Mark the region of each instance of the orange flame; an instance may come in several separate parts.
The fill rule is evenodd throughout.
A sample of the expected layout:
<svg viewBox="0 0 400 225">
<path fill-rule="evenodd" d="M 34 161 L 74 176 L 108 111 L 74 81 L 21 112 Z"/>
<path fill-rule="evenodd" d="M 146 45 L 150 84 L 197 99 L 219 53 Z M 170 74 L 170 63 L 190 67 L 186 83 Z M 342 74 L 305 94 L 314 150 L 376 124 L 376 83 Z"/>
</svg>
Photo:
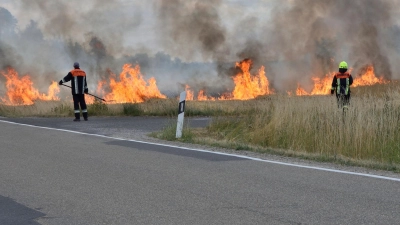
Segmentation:
<svg viewBox="0 0 400 225">
<path fill-rule="evenodd" d="M 234 64 L 243 71 L 237 74 L 233 79 L 235 87 L 232 93 L 224 93 L 219 97 L 215 97 L 207 96 L 205 90 L 201 90 L 198 92 L 197 99 L 199 101 L 205 101 L 209 100 L 213 101 L 218 100 L 230 100 L 234 99 L 241 100 L 253 99 L 258 96 L 272 94 L 273 92 L 269 87 L 269 82 L 265 74 L 265 67 L 263 66 L 258 70 L 258 74 L 253 77 L 250 73 L 250 69 L 253 63 L 251 59 L 246 59 L 238 63 Z M 194 92 L 190 88 L 190 86 L 186 85 L 185 90 L 187 94 L 186 100 L 195 100 L 194 96 Z"/>
<path fill-rule="evenodd" d="M 186 96 L 186 100 L 190 101 L 193 100 L 194 100 L 194 92 L 191 90 L 189 85 L 185 85 Z"/>
<path fill-rule="evenodd" d="M 322 78 L 314 77 L 312 79 L 314 83 L 314 87 L 312 91 L 311 90 L 311 95 L 324 95 L 329 94 L 331 89 L 332 81 L 334 75 L 335 74 L 331 73 Z"/>
<path fill-rule="evenodd" d="M 309 95 L 310 94 L 306 91 L 298 84 L 298 86 L 296 90 L 296 95 L 299 96 L 305 95 Z M 291 95 L 291 92 L 289 92 L 289 95 Z"/>
<path fill-rule="evenodd" d="M 102 81 L 98 82 L 98 85 L 96 89 L 95 93 L 100 96 L 104 96 L 105 94 L 104 89 L 103 89 L 106 83 L 105 81 Z M 85 100 L 87 104 L 91 104 L 95 103 L 96 100 L 100 100 L 90 95 L 85 95 Z"/>
<path fill-rule="evenodd" d="M 131 64 L 125 64 L 122 71 L 119 76 L 119 80 L 118 82 L 115 73 L 110 72 L 111 76 L 109 84 L 111 91 L 110 93 L 106 94 L 105 99 L 107 101 L 111 101 L 114 103 L 134 103 L 143 102 L 147 99 L 152 98 L 166 98 L 166 96 L 162 94 L 157 87 L 155 78 L 151 78 L 146 82 L 143 78 L 143 76 L 140 71 L 140 67 L 141 66 L 137 65 L 133 68 Z M 100 81 L 97 87 L 103 88 L 107 82 L 104 81 Z M 104 89 L 97 89 L 101 91 Z"/>
<path fill-rule="evenodd" d="M 382 84 L 389 83 L 389 81 L 384 79 L 383 77 L 377 78 L 374 72 L 374 68 L 372 65 L 368 65 L 370 66 L 367 66 L 365 73 L 359 77 L 355 78 L 352 86 L 354 87 L 359 86 L 370 86 L 376 84 Z"/>
<path fill-rule="evenodd" d="M 140 71 L 140 65 L 133 66 L 130 64 L 125 64 L 119 77 L 110 71 L 111 77 L 108 82 L 105 80 L 100 81 L 95 92 L 99 96 L 103 96 L 108 102 L 117 103 L 132 103 L 143 102 L 147 99 L 152 98 L 167 98 L 159 90 L 154 78 L 145 81 Z M 240 100 L 253 99 L 259 96 L 264 95 L 273 94 L 273 90 L 269 86 L 269 82 L 265 74 L 265 69 L 262 65 L 256 75 L 251 75 L 250 70 L 253 63 L 249 58 L 235 64 L 241 71 L 233 79 L 235 86 L 233 92 L 227 92 L 216 98 L 207 96 L 205 90 L 200 90 L 196 96 L 188 84 L 184 87 L 187 92 L 186 100 L 210 101 L 219 100 L 227 100 L 236 99 Z M 57 96 L 60 90 L 57 82 L 53 82 L 49 87 L 47 94 L 40 93 L 34 87 L 29 74 L 19 78 L 18 74 L 12 67 L 7 70 L 0 72 L 7 80 L 6 85 L 7 91 L 5 97 L 0 97 L 0 102 L 12 105 L 27 105 L 34 104 L 34 101 L 39 100 L 49 101 L 52 100 L 60 100 Z M 324 95 L 329 94 L 333 77 L 335 73 L 334 72 L 321 77 L 312 77 L 313 86 L 312 90 L 308 92 L 298 84 L 295 94 L 299 96 L 304 95 Z M 375 76 L 374 67 L 372 65 L 365 67 L 365 71 L 362 75 L 355 78 L 352 87 L 380 84 L 385 84 L 390 82 L 382 77 L 378 78 Z M 94 97 L 87 95 L 86 100 L 89 105 L 96 101 Z M 292 95 L 292 91 L 288 91 L 288 95 Z"/>
<path fill-rule="evenodd" d="M 335 72 L 328 74 L 322 78 L 316 77 L 312 77 L 314 84 L 313 90 L 309 93 L 303 89 L 299 84 L 296 91 L 296 95 L 300 96 L 303 95 L 324 95 L 329 94 L 331 87 L 333 77 L 336 73 Z M 374 67 L 372 65 L 368 65 L 366 69 L 364 74 L 363 74 L 359 77 L 353 78 L 353 82 L 352 87 L 363 86 L 368 86 L 378 84 L 385 84 L 391 82 L 387 80 L 386 81 L 383 77 L 377 78 L 375 75 L 374 71 Z"/>
<path fill-rule="evenodd" d="M 3 71 L 0 73 L 7 79 L 6 84 L 7 92 L 6 94 L 8 98 L 1 98 L 2 102 L 6 104 L 13 105 L 29 105 L 34 104 L 34 100 L 42 100 L 46 101 L 55 100 L 60 100 L 56 95 L 60 92 L 57 82 L 53 81 L 49 88 L 47 95 L 39 93 L 39 91 L 33 87 L 33 83 L 31 80 L 29 75 L 26 75 L 20 78 L 17 72 L 12 68 L 8 68 L 7 72 Z"/>
<path fill-rule="evenodd" d="M 194 98 L 194 91 L 192 90 L 191 89 L 189 85 L 185 85 L 186 96 L 186 100 L 189 101 L 193 100 L 204 101 L 215 101 L 216 99 L 217 98 L 211 97 L 206 95 L 205 90 L 200 90 L 197 95 L 197 99 Z M 223 97 L 221 97 L 217 100 L 222 100 L 226 99 Z"/>
<path fill-rule="evenodd" d="M 314 85 L 312 90 L 310 91 L 312 92 L 308 92 L 302 87 L 298 84 L 298 86 L 296 90 L 296 94 L 297 96 L 310 95 L 326 95 L 330 93 L 333 76 L 335 75 L 335 73 L 331 73 L 326 75 L 322 78 L 318 77 L 312 77 L 311 80 L 313 81 Z"/>
<path fill-rule="evenodd" d="M 243 72 L 238 74 L 233 78 L 235 85 L 235 87 L 232 93 L 234 99 L 244 100 L 249 99 L 253 99 L 258 96 L 271 94 L 273 92 L 269 88 L 269 81 L 265 75 L 264 66 L 260 68 L 256 76 L 251 76 L 250 71 L 253 62 L 249 59 L 244 60 L 236 63 L 236 67 L 239 67 Z"/>
<path fill-rule="evenodd" d="M 205 101 L 210 100 L 214 101 L 216 99 L 212 97 L 209 97 L 206 95 L 204 90 L 200 90 L 198 94 L 197 99 L 200 101 Z"/>
</svg>

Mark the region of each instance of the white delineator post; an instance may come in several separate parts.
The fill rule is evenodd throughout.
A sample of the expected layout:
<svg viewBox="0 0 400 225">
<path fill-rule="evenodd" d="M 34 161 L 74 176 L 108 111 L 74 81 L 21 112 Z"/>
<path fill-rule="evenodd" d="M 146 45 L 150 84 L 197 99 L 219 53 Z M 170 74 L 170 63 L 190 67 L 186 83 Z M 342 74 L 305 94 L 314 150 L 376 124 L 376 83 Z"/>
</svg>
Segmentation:
<svg viewBox="0 0 400 225">
<path fill-rule="evenodd" d="M 178 112 L 177 128 L 176 131 L 176 138 L 181 138 L 182 136 L 182 132 L 184 120 L 185 103 L 186 95 L 186 91 L 180 93 L 179 107 Z"/>
</svg>

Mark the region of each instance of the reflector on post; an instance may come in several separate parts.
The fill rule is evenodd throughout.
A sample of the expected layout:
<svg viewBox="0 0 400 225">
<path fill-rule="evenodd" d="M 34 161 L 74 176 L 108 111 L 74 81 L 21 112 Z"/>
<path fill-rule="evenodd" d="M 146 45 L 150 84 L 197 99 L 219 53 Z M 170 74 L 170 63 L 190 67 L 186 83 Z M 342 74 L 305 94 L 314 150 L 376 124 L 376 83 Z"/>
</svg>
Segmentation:
<svg viewBox="0 0 400 225">
<path fill-rule="evenodd" d="M 181 138 L 182 136 L 182 132 L 184 120 L 185 103 L 186 95 L 186 91 L 180 93 L 180 98 L 179 102 L 178 115 L 177 125 L 176 134 L 176 138 Z"/>
</svg>

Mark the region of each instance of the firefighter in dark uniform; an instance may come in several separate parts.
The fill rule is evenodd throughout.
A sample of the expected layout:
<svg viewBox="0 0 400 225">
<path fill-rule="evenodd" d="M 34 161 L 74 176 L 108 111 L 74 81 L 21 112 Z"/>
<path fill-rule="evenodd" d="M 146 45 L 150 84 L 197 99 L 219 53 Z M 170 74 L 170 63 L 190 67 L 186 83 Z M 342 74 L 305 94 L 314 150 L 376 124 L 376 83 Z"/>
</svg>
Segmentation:
<svg viewBox="0 0 400 225">
<path fill-rule="evenodd" d="M 343 110 L 347 109 L 347 108 L 350 103 L 350 87 L 353 83 L 353 79 L 351 75 L 347 70 L 348 70 L 348 66 L 346 62 L 342 61 L 339 65 L 339 72 L 335 74 L 332 83 L 331 94 L 337 93 L 336 94 L 338 106 L 340 108 L 344 107 L 343 108 Z"/>
<path fill-rule="evenodd" d="M 73 66 L 74 66 L 74 69 L 69 72 L 63 79 L 59 81 L 59 85 L 63 84 L 63 83 L 71 81 L 73 101 L 74 103 L 74 109 L 75 119 L 72 121 L 80 121 L 80 110 L 81 109 L 84 120 L 87 121 L 88 119 L 88 115 L 87 108 L 85 100 L 85 93 L 88 93 L 88 90 L 86 78 L 86 73 L 82 70 L 80 68 L 79 63 L 75 62 Z"/>
</svg>

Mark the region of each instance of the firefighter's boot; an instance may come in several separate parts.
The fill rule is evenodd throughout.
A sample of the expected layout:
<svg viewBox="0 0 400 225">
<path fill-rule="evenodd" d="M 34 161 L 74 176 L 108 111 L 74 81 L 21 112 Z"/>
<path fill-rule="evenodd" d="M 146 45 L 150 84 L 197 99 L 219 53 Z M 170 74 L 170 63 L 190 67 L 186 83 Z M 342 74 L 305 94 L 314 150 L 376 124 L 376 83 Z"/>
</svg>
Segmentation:
<svg viewBox="0 0 400 225">
<path fill-rule="evenodd" d="M 85 121 L 88 121 L 88 113 L 86 112 L 81 113 L 83 114 L 83 117 Z"/>
<path fill-rule="evenodd" d="M 75 119 L 73 121 L 75 122 L 80 121 L 80 113 L 75 113 Z"/>
</svg>

